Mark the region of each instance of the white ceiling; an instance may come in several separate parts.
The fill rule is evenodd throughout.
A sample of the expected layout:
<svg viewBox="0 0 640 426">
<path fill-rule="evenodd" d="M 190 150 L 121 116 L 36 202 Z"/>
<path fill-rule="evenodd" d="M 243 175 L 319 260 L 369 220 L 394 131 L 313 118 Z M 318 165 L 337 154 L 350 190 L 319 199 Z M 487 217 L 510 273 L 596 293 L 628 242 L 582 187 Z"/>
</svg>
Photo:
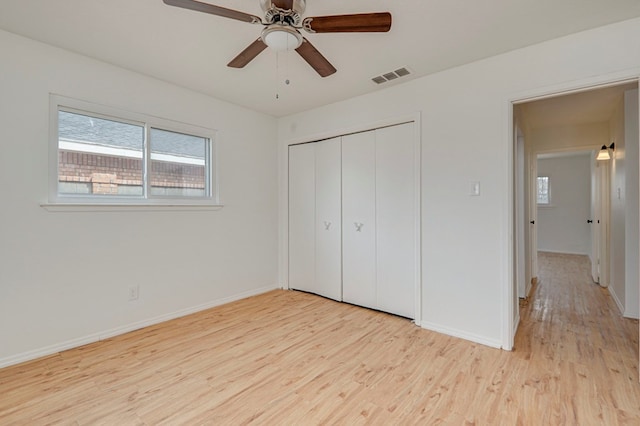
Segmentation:
<svg viewBox="0 0 640 426">
<path fill-rule="evenodd" d="M 282 116 L 309 109 L 380 89 L 458 65 L 579 31 L 640 16 L 640 1 L 636 0 L 358 0 L 308 0 L 306 16 L 311 16 L 388 11 L 392 13 L 393 24 L 390 33 L 366 34 L 304 34 L 338 70 L 335 75 L 322 79 L 294 52 L 278 54 L 267 50 L 243 69 L 231 69 L 225 65 L 259 36 L 260 26 L 168 6 L 159 0 L 0 0 L 0 28 L 151 76 L 274 116 Z M 258 0 L 207 0 L 213 4 L 262 16 Z M 370 78 L 401 67 L 408 67 L 414 74 L 392 82 L 377 86 Z"/>
<path fill-rule="evenodd" d="M 582 91 L 519 104 L 516 108 L 520 108 L 522 116 L 528 127 L 532 129 L 550 127 L 562 125 L 571 125 L 608 122 L 613 116 L 616 107 L 621 100 L 626 90 L 637 88 L 638 82 L 628 83 Z"/>
</svg>

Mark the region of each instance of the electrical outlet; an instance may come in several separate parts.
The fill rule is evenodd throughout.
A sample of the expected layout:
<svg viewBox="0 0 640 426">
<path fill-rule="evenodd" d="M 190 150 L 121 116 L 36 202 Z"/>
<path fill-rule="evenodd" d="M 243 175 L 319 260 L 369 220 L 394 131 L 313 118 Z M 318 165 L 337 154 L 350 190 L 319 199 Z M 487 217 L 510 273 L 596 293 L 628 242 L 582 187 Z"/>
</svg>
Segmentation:
<svg viewBox="0 0 640 426">
<path fill-rule="evenodd" d="M 134 301 L 138 299 L 139 295 L 139 285 L 135 285 L 130 287 L 129 288 L 129 301 Z"/>
</svg>

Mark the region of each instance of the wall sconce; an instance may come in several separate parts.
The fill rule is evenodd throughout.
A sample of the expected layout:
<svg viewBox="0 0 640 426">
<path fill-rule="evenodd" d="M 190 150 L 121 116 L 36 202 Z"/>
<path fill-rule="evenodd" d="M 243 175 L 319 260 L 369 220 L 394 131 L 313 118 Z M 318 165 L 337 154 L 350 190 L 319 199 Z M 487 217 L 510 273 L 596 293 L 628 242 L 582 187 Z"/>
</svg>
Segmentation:
<svg viewBox="0 0 640 426">
<path fill-rule="evenodd" d="M 610 160 L 611 158 L 611 154 L 610 156 L 609 150 L 614 151 L 615 149 L 615 143 L 611 143 L 609 147 L 605 145 L 603 145 L 597 155 L 596 160 Z"/>
</svg>

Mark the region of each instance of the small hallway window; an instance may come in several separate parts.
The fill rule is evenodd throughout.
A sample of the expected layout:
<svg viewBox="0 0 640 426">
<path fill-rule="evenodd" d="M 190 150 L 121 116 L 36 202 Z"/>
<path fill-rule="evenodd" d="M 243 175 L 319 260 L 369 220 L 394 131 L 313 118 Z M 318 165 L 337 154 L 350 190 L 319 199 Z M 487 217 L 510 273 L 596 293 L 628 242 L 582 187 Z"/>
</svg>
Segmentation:
<svg viewBox="0 0 640 426">
<path fill-rule="evenodd" d="M 548 176 L 538 176 L 537 179 L 537 205 L 550 205 L 550 195 L 549 186 L 550 182 Z"/>
</svg>

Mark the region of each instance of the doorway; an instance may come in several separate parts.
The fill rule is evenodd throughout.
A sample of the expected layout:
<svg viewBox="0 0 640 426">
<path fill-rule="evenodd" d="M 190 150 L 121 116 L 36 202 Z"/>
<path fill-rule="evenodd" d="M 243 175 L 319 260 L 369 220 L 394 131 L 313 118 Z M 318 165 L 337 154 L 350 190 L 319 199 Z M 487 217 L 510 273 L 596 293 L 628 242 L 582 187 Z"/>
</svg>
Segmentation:
<svg viewBox="0 0 640 426">
<path fill-rule="evenodd" d="M 594 244 L 588 248 L 589 259 L 596 265 L 594 276 L 605 287 L 612 283 L 610 291 L 624 315 L 637 318 L 640 301 L 638 294 L 638 260 L 637 248 L 639 244 L 638 227 L 638 166 L 638 81 L 634 80 L 610 85 L 590 88 L 572 92 L 513 102 L 513 161 L 514 167 L 512 208 L 514 244 L 513 261 L 513 276 L 514 310 L 518 309 L 517 298 L 527 298 L 538 277 L 537 263 L 538 237 L 538 176 L 537 163 L 538 155 L 557 156 L 569 155 L 578 151 L 586 152 L 593 161 L 592 182 L 598 189 L 599 199 L 584 221 L 589 223 Z M 596 162 L 595 156 L 604 144 L 613 158 L 607 162 Z M 611 143 L 615 145 L 614 149 L 608 148 Z M 575 221 L 583 219 L 575 217 Z"/>
</svg>

